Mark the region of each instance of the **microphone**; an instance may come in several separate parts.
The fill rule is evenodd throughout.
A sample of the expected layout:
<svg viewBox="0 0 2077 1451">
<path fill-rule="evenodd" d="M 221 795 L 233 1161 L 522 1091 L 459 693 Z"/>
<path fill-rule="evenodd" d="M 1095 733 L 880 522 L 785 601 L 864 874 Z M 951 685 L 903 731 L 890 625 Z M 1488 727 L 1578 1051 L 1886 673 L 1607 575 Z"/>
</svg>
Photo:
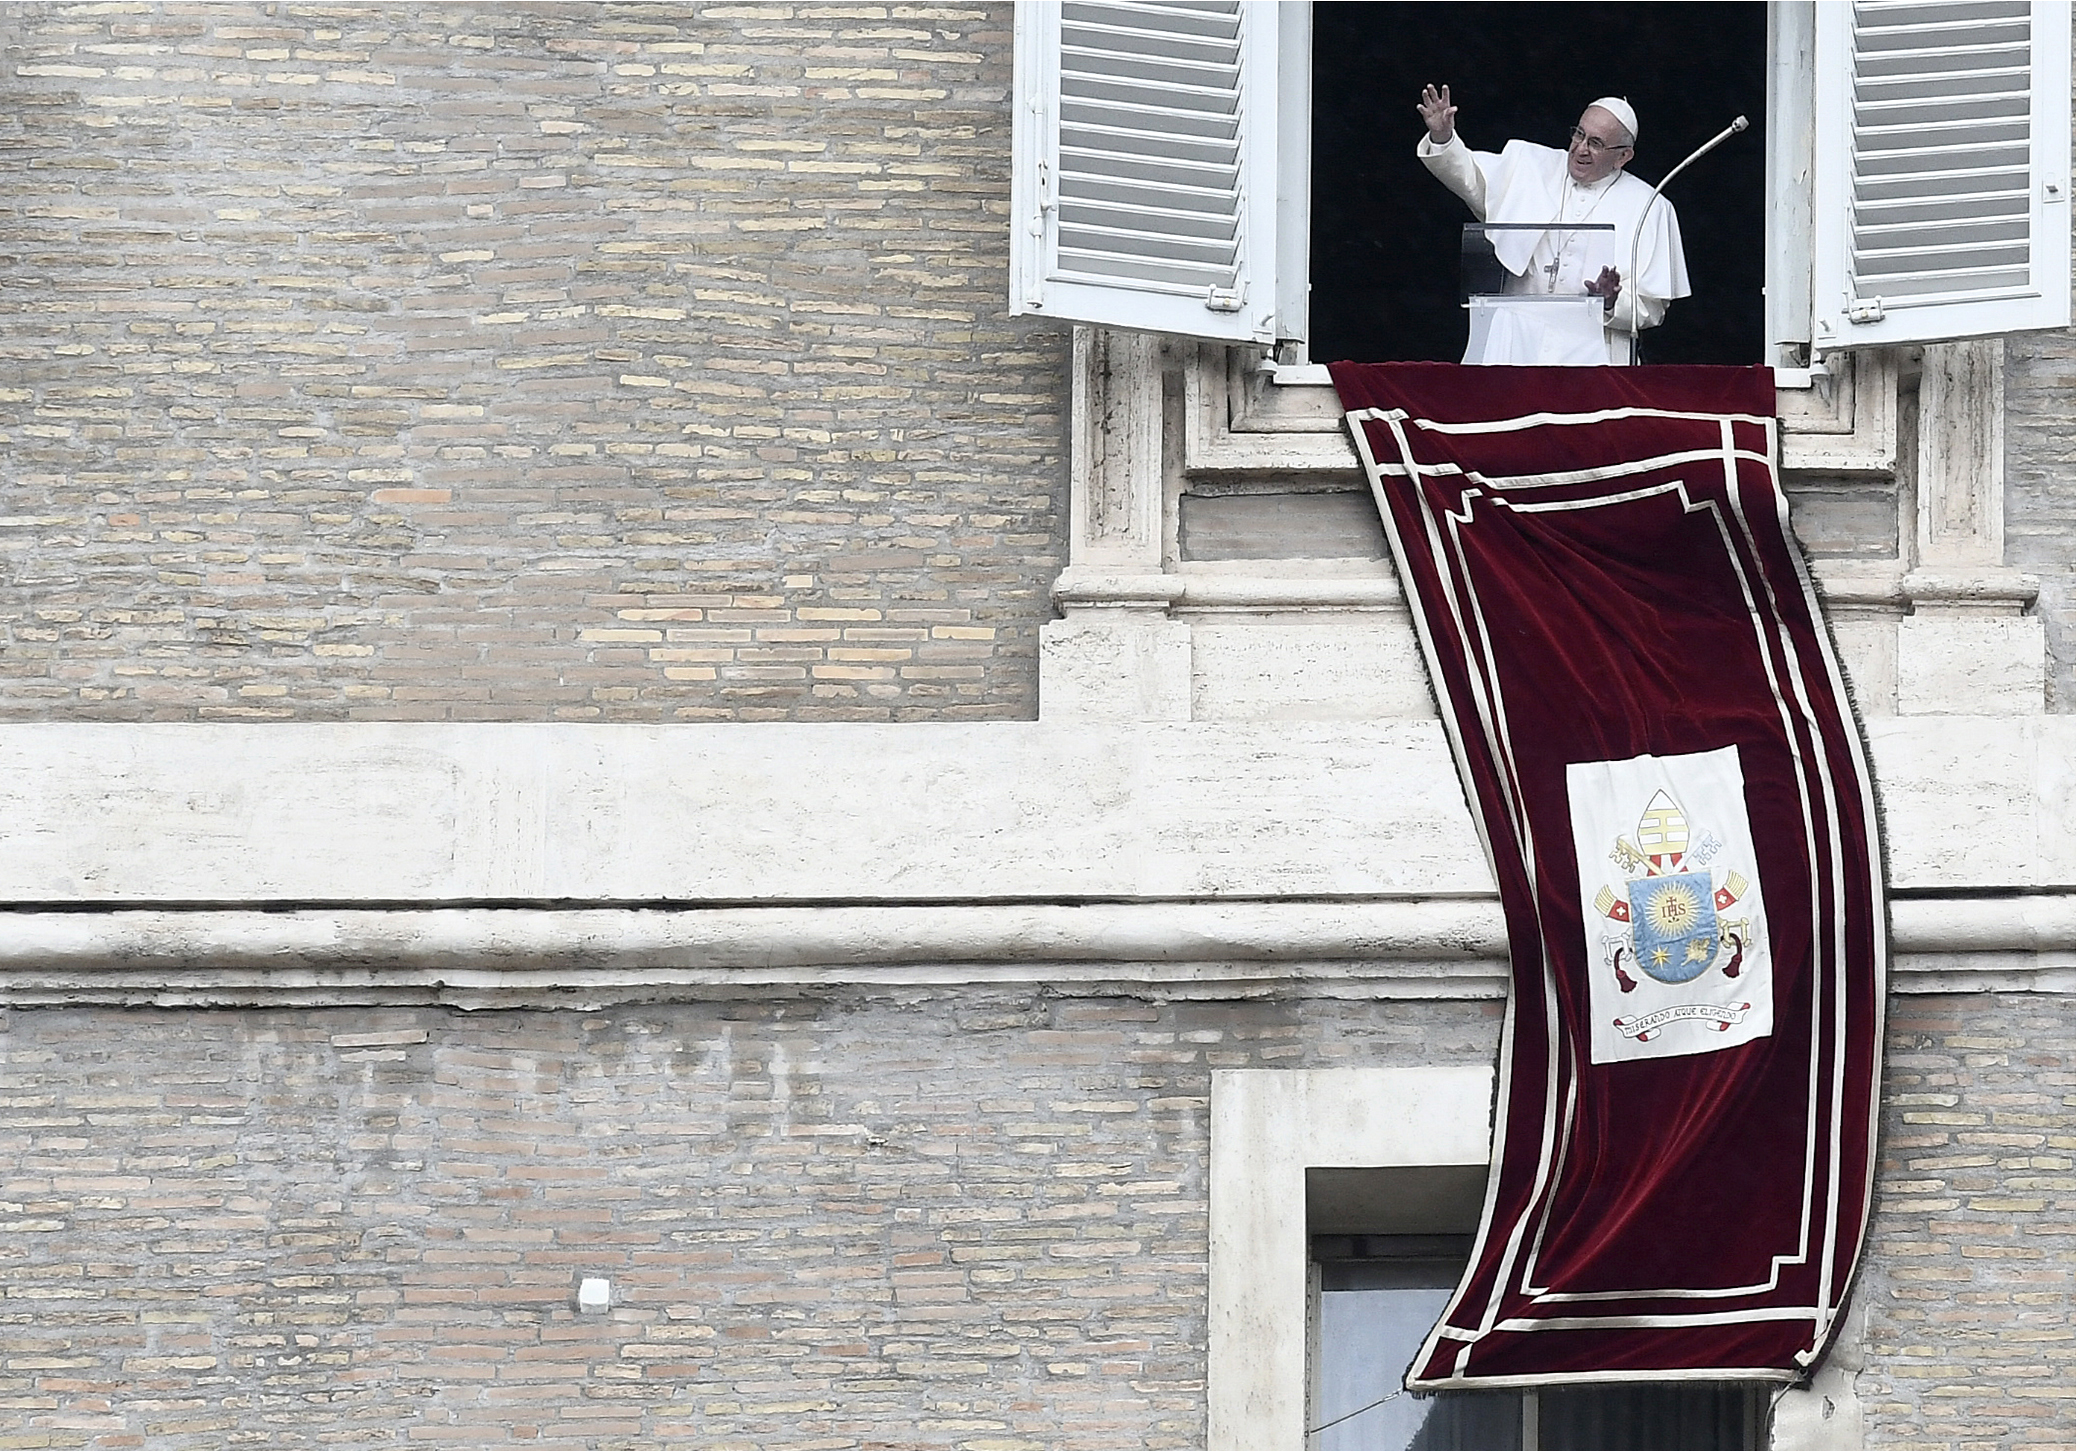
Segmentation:
<svg viewBox="0 0 2077 1451">
<path fill-rule="evenodd" d="M 1646 202 L 1634 227 L 1629 257 L 1629 271 L 1623 279 L 1632 299 L 1631 314 L 1631 355 L 1634 361 L 1638 331 L 1635 324 L 1639 314 L 1638 294 L 1635 281 L 1638 249 L 1641 241 L 1641 231 L 1653 204 L 1671 181 L 1689 166 L 1734 135 L 1749 128 L 1747 116 L 1740 114 L 1725 128 L 1690 154 L 1662 179 Z"/>
</svg>

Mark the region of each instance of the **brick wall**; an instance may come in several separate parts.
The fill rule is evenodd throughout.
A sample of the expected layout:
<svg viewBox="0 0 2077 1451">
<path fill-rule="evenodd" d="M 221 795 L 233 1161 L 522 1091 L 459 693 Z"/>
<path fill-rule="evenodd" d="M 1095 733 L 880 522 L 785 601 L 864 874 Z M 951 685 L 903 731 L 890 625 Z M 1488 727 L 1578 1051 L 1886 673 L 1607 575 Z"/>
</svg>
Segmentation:
<svg viewBox="0 0 2077 1451">
<path fill-rule="evenodd" d="M 1859 1380 L 1873 1444 L 1936 1451 L 2067 1448 L 2077 1440 L 2070 1354 L 2073 1227 L 2072 1050 L 2067 996 L 1892 997 L 1876 1213 L 1859 1295 L 1868 1308 L 1867 1369 Z"/>
<path fill-rule="evenodd" d="M 1001 5 L 12 5 L 0 8 L 0 717 L 20 718 L 593 719 L 1028 717 L 1035 713 L 1036 639 L 1064 530 L 1063 333 L 1006 319 L 1009 11 Z"/>
<path fill-rule="evenodd" d="M 1308 1001 L 1153 1004 L 1008 989 L 626 1008 L 599 1014 L 346 1009 L 305 1012 L 13 1010 L 0 1044 L 0 1444 L 41 1447 L 533 1443 L 545 1446 L 906 1447 L 990 1451 L 1203 1446 L 1208 1088 L 1213 1068 L 1492 1062 L 1498 1004 Z M 2073 1434 L 2067 1349 L 2071 1233 L 2067 999 L 1897 999 L 1874 1257 L 1867 1270 L 1870 1445 L 1944 1451 L 2067 1447 Z M 573 1289 L 584 1274 L 610 1275 L 622 1301 L 608 1317 L 576 1316 Z"/>
<path fill-rule="evenodd" d="M 1062 562 L 1064 339 L 1057 328 L 1006 319 L 1009 13 L 1003 5 L 9 5 L 0 7 L 0 718 L 628 719 L 1031 717 L 1046 587 Z M 2013 563 L 2042 575 L 2053 709 L 2072 710 L 2070 340 L 2037 333 L 2011 340 L 2008 526 Z"/>
<path fill-rule="evenodd" d="M 1146 1006 L 996 992 L 561 1013 L 13 1011 L 0 1050 L 0 1412 L 48 1448 L 148 1443 L 159 1451 L 237 1444 L 533 1442 L 544 1446 L 863 1447 L 1020 1451 L 1203 1446 L 1208 1095 L 1212 1067 L 1491 1059 L 1497 1004 Z M 625 1301 L 609 1318 L 577 1317 L 570 1303 L 579 1274 L 609 1274 Z"/>
</svg>

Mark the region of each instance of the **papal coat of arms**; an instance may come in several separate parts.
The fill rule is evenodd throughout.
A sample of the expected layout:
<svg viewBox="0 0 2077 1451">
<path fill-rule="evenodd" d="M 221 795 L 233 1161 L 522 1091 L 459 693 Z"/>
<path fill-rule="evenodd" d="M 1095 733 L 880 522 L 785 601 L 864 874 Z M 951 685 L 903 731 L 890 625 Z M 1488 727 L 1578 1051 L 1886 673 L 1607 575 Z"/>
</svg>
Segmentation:
<svg viewBox="0 0 2077 1451">
<path fill-rule="evenodd" d="M 1691 757 L 1642 757 L 1626 762 L 1585 763 L 1568 771 L 1579 774 L 1573 814 L 1584 892 L 1592 891 L 1588 933 L 1594 997 L 1597 1059 L 1699 1052 L 1749 1039 L 1756 1001 L 1767 1004 L 1760 1015 L 1771 1026 L 1771 971 L 1752 976 L 1764 935 L 1735 753 L 1713 752 Z M 1627 798 L 1627 829 L 1610 829 Z M 1611 777 L 1598 792 L 1588 786 L 1596 775 Z"/>
<path fill-rule="evenodd" d="M 1738 977 L 1749 923 L 1724 918 L 1750 885 L 1736 870 L 1711 871 L 1722 842 L 1708 833 L 1691 843 L 1687 817 L 1663 789 L 1654 795 L 1638 823 L 1634 838 L 1617 837 L 1609 857 L 1628 876 L 1626 892 L 1619 900 L 1609 886 L 1602 886 L 1594 904 L 1605 917 L 1628 928 L 1627 955 L 1645 973 L 1662 983 L 1686 983 L 1719 966 L 1727 977 Z M 1634 990 L 1635 982 L 1624 969 L 1625 945 L 1618 940 L 1611 965 L 1625 992 Z"/>
</svg>

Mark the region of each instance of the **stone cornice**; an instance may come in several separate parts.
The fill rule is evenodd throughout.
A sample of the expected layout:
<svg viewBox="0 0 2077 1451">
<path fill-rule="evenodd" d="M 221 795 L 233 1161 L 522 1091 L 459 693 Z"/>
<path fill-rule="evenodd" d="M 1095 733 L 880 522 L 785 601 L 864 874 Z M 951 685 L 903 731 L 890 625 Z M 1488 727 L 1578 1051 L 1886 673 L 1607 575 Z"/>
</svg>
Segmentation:
<svg viewBox="0 0 2077 1451">
<path fill-rule="evenodd" d="M 463 1007 L 554 1006 L 591 1009 L 621 1002 L 855 989 L 917 989 L 961 985 L 1017 985 L 1069 993 L 1120 992 L 1175 998 L 1292 994 L 1383 999 L 1492 999 L 1505 995 L 1504 928 L 1495 900 L 1447 899 L 1336 901 L 997 903 L 647 907 L 462 906 L 30 910 L 0 913 L 0 1003 L 17 1006 L 75 1003 L 230 1006 L 440 1003 Z M 1895 992 L 2071 991 L 2075 931 L 2068 893 L 1986 898 L 1905 898 L 1892 903 Z"/>
</svg>

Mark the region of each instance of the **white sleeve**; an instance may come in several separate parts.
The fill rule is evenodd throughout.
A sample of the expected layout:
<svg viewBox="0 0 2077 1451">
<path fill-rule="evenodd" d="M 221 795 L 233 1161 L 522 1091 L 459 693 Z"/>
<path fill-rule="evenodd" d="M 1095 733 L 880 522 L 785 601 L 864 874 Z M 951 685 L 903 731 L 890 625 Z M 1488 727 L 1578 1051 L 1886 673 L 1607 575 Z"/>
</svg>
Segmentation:
<svg viewBox="0 0 2077 1451">
<path fill-rule="evenodd" d="M 1680 221 L 1667 197 L 1656 197 L 1637 232 L 1637 276 L 1625 276 L 1607 321 L 1610 332 L 1640 332 L 1666 321 L 1666 307 L 1676 299 L 1690 296 L 1687 256 L 1680 246 Z"/>
<path fill-rule="evenodd" d="M 1460 135 L 1453 132 L 1450 141 L 1439 146 L 1424 134 L 1420 141 L 1416 154 L 1424 166 L 1467 205 L 1478 220 L 1486 220 L 1486 192 L 1485 177 L 1477 156 L 1463 142 Z"/>
<path fill-rule="evenodd" d="M 1607 326 L 1613 330 L 1632 334 L 1660 324 L 1671 301 L 1692 294 L 1676 215 L 1670 203 L 1661 198 L 1651 203 L 1651 212 L 1643 223 L 1636 279 L 1626 279 Z"/>
<path fill-rule="evenodd" d="M 1612 332 L 1635 333 L 1658 325 L 1663 319 L 1668 306 L 1668 300 L 1640 293 L 1628 286 L 1623 286 L 1615 305 L 1609 312 L 1604 325 Z"/>
</svg>

